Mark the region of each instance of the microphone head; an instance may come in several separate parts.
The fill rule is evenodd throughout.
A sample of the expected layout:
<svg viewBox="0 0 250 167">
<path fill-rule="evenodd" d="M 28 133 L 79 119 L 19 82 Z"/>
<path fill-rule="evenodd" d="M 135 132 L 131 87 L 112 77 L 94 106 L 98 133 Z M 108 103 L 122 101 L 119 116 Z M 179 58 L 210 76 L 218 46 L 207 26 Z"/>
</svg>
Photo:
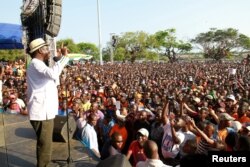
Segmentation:
<svg viewBox="0 0 250 167">
<path fill-rule="evenodd" d="M 56 63 L 57 62 L 62 58 L 58 56 L 54 56 L 53 59 Z"/>
</svg>

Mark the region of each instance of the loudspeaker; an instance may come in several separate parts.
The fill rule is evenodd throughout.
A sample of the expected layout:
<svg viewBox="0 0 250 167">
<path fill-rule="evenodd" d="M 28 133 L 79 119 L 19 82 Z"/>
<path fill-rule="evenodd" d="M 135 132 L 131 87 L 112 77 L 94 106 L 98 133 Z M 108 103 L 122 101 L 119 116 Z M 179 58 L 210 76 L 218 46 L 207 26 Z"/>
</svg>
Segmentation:
<svg viewBox="0 0 250 167">
<path fill-rule="evenodd" d="M 132 166 L 128 160 L 125 155 L 121 154 L 116 154 L 118 155 L 114 155 L 107 158 L 106 159 L 99 162 L 96 167 L 132 167 Z"/>
<path fill-rule="evenodd" d="M 46 26 L 46 33 L 51 36 L 54 37 L 56 37 L 58 35 L 60 28 L 61 23 L 62 7 L 62 0 L 47 0 L 47 14 L 45 28 Z"/>
<path fill-rule="evenodd" d="M 53 141 L 64 142 L 68 142 L 67 129 L 67 118 L 68 117 L 64 116 L 57 115 L 54 120 L 53 138 Z M 73 117 L 74 116 L 69 116 L 69 135 L 70 139 L 72 138 L 76 130 L 76 122 Z"/>
</svg>

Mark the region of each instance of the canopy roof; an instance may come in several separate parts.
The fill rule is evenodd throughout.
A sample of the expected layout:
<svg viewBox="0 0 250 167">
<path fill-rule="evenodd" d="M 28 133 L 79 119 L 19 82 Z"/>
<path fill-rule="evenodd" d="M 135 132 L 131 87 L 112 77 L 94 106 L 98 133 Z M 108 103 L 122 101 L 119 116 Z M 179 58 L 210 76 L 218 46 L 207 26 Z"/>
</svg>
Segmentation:
<svg viewBox="0 0 250 167">
<path fill-rule="evenodd" d="M 90 55 L 75 53 L 71 53 L 69 54 L 68 55 L 69 59 L 72 60 L 88 60 L 92 58 L 94 56 Z"/>
<path fill-rule="evenodd" d="M 0 49 L 23 49 L 22 38 L 22 29 L 21 25 L 5 23 L 0 23 Z"/>
</svg>

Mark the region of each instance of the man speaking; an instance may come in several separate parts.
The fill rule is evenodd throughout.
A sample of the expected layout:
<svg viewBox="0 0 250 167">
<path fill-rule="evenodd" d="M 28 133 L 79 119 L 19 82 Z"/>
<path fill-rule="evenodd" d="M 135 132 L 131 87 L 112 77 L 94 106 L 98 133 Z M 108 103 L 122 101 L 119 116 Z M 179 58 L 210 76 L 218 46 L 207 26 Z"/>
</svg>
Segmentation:
<svg viewBox="0 0 250 167">
<path fill-rule="evenodd" d="M 57 86 L 59 83 L 59 77 L 64 67 L 67 63 L 69 59 L 67 56 L 67 48 L 63 47 L 59 53 L 58 53 L 61 58 L 59 61 L 55 62 L 51 68 L 46 65 L 50 57 L 50 52 L 47 44 L 41 37 L 32 41 L 29 46 L 29 52 L 32 59 L 30 64 L 27 70 L 27 107 L 29 114 L 30 121 L 36 133 L 37 139 L 37 167 L 44 167 L 48 165 L 51 161 L 52 149 L 52 141 L 54 121 L 55 116 L 58 111 L 58 93 Z"/>
</svg>

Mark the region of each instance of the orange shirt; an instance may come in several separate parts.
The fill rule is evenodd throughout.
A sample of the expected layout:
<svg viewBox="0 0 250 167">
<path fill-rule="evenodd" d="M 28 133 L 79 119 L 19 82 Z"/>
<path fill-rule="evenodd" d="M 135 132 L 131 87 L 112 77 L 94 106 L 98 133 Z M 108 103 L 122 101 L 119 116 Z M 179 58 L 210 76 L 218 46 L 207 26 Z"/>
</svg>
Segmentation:
<svg viewBox="0 0 250 167">
<path fill-rule="evenodd" d="M 218 138 L 224 142 L 225 142 L 225 139 L 228 134 L 228 132 L 226 128 L 225 128 L 221 130 L 218 130 Z"/>
<path fill-rule="evenodd" d="M 248 116 L 247 117 L 245 113 L 243 116 L 239 118 L 237 113 L 234 113 L 233 116 L 235 119 L 235 120 L 240 122 L 241 123 L 246 123 L 250 122 L 250 118 Z"/>
<path fill-rule="evenodd" d="M 123 149 L 126 143 L 126 142 L 128 135 L 127 128 L 126 130 L 125 126 L 120 126 L 117 124 L 115 124 L 111 129 L 109 133 L 110 138 L 111 136 L 114 132 L 117 132 L 121 134 L 123 139 L 123 143 L 122 148 Z"/>
</svg>

